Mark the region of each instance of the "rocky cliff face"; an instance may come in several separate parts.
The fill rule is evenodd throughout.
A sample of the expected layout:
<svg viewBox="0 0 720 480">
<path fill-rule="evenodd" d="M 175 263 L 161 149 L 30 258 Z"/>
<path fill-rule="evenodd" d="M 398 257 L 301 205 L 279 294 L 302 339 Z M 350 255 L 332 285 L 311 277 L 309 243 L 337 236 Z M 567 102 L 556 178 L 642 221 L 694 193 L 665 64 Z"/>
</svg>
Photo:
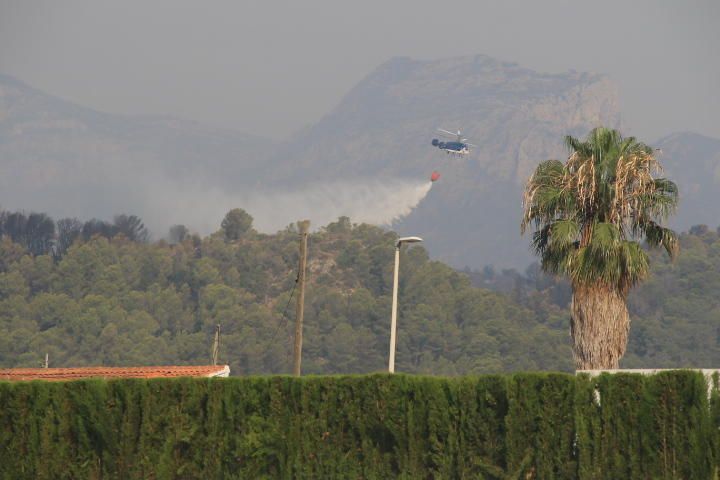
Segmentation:
<svg viewBox="0 0 720 480">
<path fill-rule="evenodd" d="M 538 162 L 550 158 L 565 158 L 562 141 L 566 134 L 583 135 L 597 125 L 619 127 L 620 121 L 617 88 L 605 76 L 583 73 L 543 74 L 484 56 L 476 56 L 432 61 L 395 58 L 382 65 L 350 91 L 338 106 L 315 126 L 293 140 L 275 159 L 279 164 L 286 160 L 300 169 L 291 171 L 293 176 L 317 179 L 395 177 L 426 178 L 432 170 L 438 170 L 444 175 L 430 193 L 407 218 L 395 225 L 401 232 L 423 235 L 432 254 L 456 266 L 480 267 L 486 264 L 524 266 L 530 259 L 528 240 L 519 238 L 522 186 Z M 439 127 L 451 130 L 460 129 L 477 146 L 466 159 L 450 158 L 429 144 Z"/>
<path fill-rule="evenodd" d="M 438 127 L 454 130 L 461 128 L 466 136 L 479 146 L 465 162 L 475 171 L 522 183 L 539 158 L 564 154 L 559 147 L 563 136 L 569 133 L 581 134 L 598 125 L 620 125 L 617 89 L 607 78 L 599 75 L 572 73 L 558 75 L 542 74 L 484 56 L 476 56 L 434 61 L 419 61 L 406 58 L 395 58 L 382 65 L 354 88 L 334 110 L 313 127 L 292 142 L 293 159 L 307 165 L 327 164 L 335 166 L 327 174 L 360 173 L 364 174 L 424 172 L 427 167 L 442 163 L 443 158 L 427 145 Z"/>
</svg>

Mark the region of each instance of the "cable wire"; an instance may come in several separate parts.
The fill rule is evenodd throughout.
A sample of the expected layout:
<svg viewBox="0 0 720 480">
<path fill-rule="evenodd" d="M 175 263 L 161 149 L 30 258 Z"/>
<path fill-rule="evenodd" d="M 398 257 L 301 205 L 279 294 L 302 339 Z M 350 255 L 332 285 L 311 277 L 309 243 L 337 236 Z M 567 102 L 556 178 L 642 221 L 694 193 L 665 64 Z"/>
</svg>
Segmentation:
<svg viewBox="0 0 720 480">
<path fill-rule="evenodd" d="M 270 339 L 268 344 L 272 344 L 280 330 L 284 328 L 287 324 L 289 319 L 286 315 L 296 287 L 299 281 L 299 272 L 295 280 L 294 284 L 287 302 L 282 314 L 281 319 L 281 323 L 284 319 L 284 323 L 279 324 Z"/>
</svg>

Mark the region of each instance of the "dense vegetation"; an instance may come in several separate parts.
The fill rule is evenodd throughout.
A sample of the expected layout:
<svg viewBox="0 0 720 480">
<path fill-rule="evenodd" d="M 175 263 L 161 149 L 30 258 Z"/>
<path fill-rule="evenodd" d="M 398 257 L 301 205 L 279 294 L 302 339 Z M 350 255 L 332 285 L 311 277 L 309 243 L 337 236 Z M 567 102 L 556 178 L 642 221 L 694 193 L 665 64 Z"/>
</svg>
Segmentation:
<svg viewBox="0 0 720 480">
<path fill-rule="evenodd" d="M 80 221 L 80 232 L 66 249 L 57 248 L 58 230 L 49 239 L 47 252 L 34 254 L 29 246 L 32 235 L 12 237 L 6 226 L 0 244 L 0 367 L 39 366 L 48 352 L 51 366 L 182 364 L 208 364 L 215 324 L 222 324 L 221 362 L 230 364 L 232 375 L 291 372 L 293 293 L 297 266 L 298 234 L 292 226 L 271 236 L 254 232 L 251 219 L 236 211 L 216 233 L 202 239 L 178 225 L 170 233 L 171 241 L 148 242 L 146 236 L 113 231 L 113 225 L 141 225 L 135 217 L 119 216 L 117 223 L 93 222 L 105 226 L 86 238 Z M 440 262 L 431 261 L 421 246 L 403 250 L 401 264 L 397 371 L 448 375 L 537 369 L 572 370 L 572 361 L 568 338 L 568 285 L 531 268 L 523 276 L 510 271 L 456 272 Z M 304 373 L 359 373 L 386 370 L 387 361 L 394 234 L 370 225 L 353 225 L 344 217 L 310 235 L 303 366 Z M 720 360 L 720 297 L 720 235 L 704 226 L 680 237 L 682 254 L 674 264 L 651 253 L 654 271 L 648 282 L 629 297 L 633 327 L 624 366 L 670 367 L 715 366 Z"/>
<path fill-rule="evenodd" d="M 256 478 L 341 478 L 618 479 L 710 479 L 717 462 L 717 389 L 713 395 L 712 409 L 708 407 L 707 386 L 700 373 L 674 371 L 650 377 L 635 375 L 605 375 L 597 379 L 559 374 L 529 374 L 452 378 L 393 375 L 208 379 L 0 383 L 0 477 L 10 479 L 116 478 L 121 479 Z"/>
<path fill-rule="evenodd" d="M 291 295 L 297 272 L 298 233 L 293 226 L 272 236 L 255 233 L 245 212 L 229 213 L 218 232 L 202 239 L 177 226 L 172 233 L 178 243 L 133 241 L 123 234 L 101 232 L 86 239 L 80 234 L 62 254 L 32 254 L 26 245 L 5 234 L 0 244 L 0 366 L 38 366 L 47 351 L 52 366 L 208 363 L 214 325 L 222 325 L 221 361 L 229 363 L 233 374 L 289 372 L 294 303 Z M 526 369 L 571 369 L 561 309 L 535 313 L 503 295 L 473 287 L 467 277 L 438 262 L 430 261 L 424 249 L 415 247 L 403 252 L 397 362 L 399 371 L 451 374 Z M 305 373 L 364 372 L 385 370 L 387 360 L 394 233 L 367 225 L 353 225 L 344 217 L 310 236 L 303 365 Z"/>
<path fill-rule="evenodd" d="M 680 254 L 674 262 L 660 251 L 648 251 L 653 272 L 644 283 L 629 295 L 628 305 L 632 322 L 627 353 L 620 366 L 628 368 L 716 367 L 720 362 L 720 254 L 720 228 L 714 230 L 705 225 L 698 225 L 679 236 Z M 542 275 L 538 264 L 533 264 L 523 273 L 511 269 L 499 270 L 489 267 L 481 271 L 465 271 L 474 285 L 503 293 L 521 305 L 536 311 L 544 310 L 549 302 L 567 313 L 571 299 L 569 282 Z"/>
</svg>

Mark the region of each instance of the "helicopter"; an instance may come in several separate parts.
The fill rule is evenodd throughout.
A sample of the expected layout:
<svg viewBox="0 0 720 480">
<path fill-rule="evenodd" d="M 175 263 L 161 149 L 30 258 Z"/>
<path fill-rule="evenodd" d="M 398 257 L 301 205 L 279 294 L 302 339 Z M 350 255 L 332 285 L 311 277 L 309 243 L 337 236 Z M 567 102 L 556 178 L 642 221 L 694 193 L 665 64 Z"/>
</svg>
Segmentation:
<svg viewBox="0 0 720 480">
<path fill-rule="evenodd" d="M 444 142 L 437 139 L 432 139 L 432 145 L 437 147 L 450 155 L 456 155 L 460 156 L 469 154 L 470 150 L 470 147 L 475 147 L 477 146 L 467 142 L 467 138 L 463 138 L 461 131 L 459 129 L 456 134 L 443 129 L 438 129 L 438 132 L 447 137 L 455 140 L 453 141 L 446 141 Z"/>
</svg>

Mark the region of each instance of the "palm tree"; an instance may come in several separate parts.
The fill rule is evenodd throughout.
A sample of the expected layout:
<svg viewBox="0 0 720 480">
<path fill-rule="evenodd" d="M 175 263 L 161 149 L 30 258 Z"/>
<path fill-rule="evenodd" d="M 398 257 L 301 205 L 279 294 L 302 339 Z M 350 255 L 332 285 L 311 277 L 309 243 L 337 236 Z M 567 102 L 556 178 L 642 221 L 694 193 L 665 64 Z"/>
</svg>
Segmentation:
<svg viewBox="0 0 720 480">
<path fill-rule="evenodd" d="M 526 186 L 524 194 L 524 212 L 521 228 L 523 234 L 530 224 L 536 228 L 531 242 L 545 272 L 568 276 L 572 286 L 571 331 L 576 369 L 601 369 L 616 368 L 626 349 L 630 322 L 626 302 L 629 290 L 649 275 L 649 260 L 640 243 L 643 238 L 648 246 L 663 246 L 672 259 L 677 255 L 678 245 L 676 233 L 660 224 L 676 209 L 678 197 L 677 185 L 668 179 L 653 177 L 661 170 L 652 148 L 631 137 L 625 138 L 616 130 L 601 127 L 591 130 L 584 142 L 567 135 L 564 141 L 570 153 L 568 161 L 548 160 L 539 164 Z"/>
</svg>

